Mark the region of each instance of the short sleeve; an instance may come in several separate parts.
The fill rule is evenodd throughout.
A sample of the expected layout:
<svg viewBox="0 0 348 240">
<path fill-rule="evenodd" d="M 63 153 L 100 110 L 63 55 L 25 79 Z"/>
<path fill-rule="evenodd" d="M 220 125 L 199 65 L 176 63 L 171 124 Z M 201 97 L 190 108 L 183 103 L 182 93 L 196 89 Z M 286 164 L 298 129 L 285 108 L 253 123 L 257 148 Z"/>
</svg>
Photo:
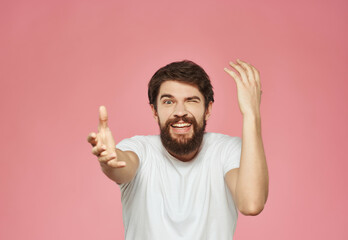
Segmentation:
<svg viewBox="0 0 348 240">
<path fill-rule="evenodd" d="M 224 175 L 229 171 L 235 168 L 239 168 L 240 164 L 241 151 L 242 141 L 240 137 L 228 137 L 223 145 L 221 153 L 222 154 L 222 158 L 223 170 Z"/>
<path fill-rule="evenodd" d="M 143 162 L 145 154 L 146 148 L 145 150 L 144 137 L 142 136 L 134 136 L 134 137 L 126 139 L 123 140 L 116 145 L 116 149 L 117 148 L 123 151 L 130 151 L 134 152 L 138 157 L 141 165 L 142 161 Z"/>
</svg>

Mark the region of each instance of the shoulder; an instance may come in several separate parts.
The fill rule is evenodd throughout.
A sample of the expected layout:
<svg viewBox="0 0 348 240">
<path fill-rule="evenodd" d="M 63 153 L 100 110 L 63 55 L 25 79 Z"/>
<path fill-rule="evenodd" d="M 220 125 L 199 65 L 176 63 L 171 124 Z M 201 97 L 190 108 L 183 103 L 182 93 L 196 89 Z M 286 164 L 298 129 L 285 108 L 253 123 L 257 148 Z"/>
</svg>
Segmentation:
<svg viewBox="0 0 348 240">
<path fill-rule="evenodd" d="M 148 148 L 155 147 L 161 144 L 160 138 L 159 135 L 146 135 L 148 136 L 141 135 L 137 135 L 130 138 L 128 138 L 124 139 L 117 144 L 116 147 L 124 151 L 128 150 L 137 152 L 140 151 L 144 151 Z"/>
<path fill-rule="evenodd" d="M 161 141 L 159 135 L 150 135 L 146 136 L 140 135 L 138 135 L 133 137 L 124 139 L 117 144 L 116 147 L 117 148 L 123 151 L 131 151 L 135 153 L 138 157 L 141 164 L 145 162 L 147 158 L 151 157 L 152 155 L 160 149 L 161 145 Z"/>
<path fill-rule="evenodd" d="M 207 133 L 207 141 L 206 143 L 207 147 L 211 153 L 215 154 L 215 159 L 219 159 L 222 165 L 223 174 L 225 175 L 230 170 L 235 168 L 239 168 L 240 163 L 241 149 L 242 141 L 240 137 L 236 136 L 231 136 L 223 134 L 217 133 Z"/>
<path fill-rule="evenodd" d="M 219 133 L 206 133 L 204 137 L 204 147 L 205 147 L 207 151 L 215 152 L 216 153 L 220 156 L 228 156 L 235 152 L 240 152 L 241 150 L 242 145 L 242 141 L 240 137 L 236 136 L 231 136 Z"/>
<path fill-rule="evenodd" d="M 160 141 L 160 139 L 159 135 L 137 135 L 135 136 L 121 140 L 119 144 L 122 143 L 132 142 L 147 143 L 155 143 L 159 141 Z"/>
<path fill-rule="evenodd" d="M 204 137 L 206 142 L 210 145 L 225 145 L 225 144 L 234 146 L 240 145 L 242 141 L 240 137 L 236 136 L 231 136 L 219 133 L 215 133 L 209 132 L 207 134 L 206 132 Z"/>
</svg>

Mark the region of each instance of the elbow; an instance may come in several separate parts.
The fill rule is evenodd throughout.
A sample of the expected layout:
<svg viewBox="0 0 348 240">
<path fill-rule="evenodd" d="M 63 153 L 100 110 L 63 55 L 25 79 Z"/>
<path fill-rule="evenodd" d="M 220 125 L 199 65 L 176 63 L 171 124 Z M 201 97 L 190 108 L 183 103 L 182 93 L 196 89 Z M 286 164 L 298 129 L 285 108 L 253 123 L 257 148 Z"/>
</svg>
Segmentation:
<svg viewBox="0 0 348 240">
<path fill-rule="evenodd" d="M 237 200 L 237 204 L 239 212 L 246 216 L 256 216 L 260 214 L 263 210 L 265 206 L 268 196 L 268 190 L 265 195 L 263 195 L 251 196 L 240 199 Z"/>
<path fill-rule="evenodd" d="M 256 216 L 260 214 L 262 212 L 264 208 L 264 204 L 249 204 L 251 205 L 241 207 L 240 209 L 239 207 L 239 210 L 243 215 L 248 216 Z"/>
</svg>

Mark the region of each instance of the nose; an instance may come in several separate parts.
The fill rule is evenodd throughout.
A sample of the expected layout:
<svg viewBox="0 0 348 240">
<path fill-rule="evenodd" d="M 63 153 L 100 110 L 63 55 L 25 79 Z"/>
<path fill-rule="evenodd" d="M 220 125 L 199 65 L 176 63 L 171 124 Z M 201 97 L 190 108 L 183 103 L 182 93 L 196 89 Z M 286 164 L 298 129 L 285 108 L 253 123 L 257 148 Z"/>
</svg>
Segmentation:
<svg viewBox="0 0 348 240">
<path fill-rule="evenodd" d="M 187 113 L 185 105 L 182 103 L 177 103 L 176 105 L 173 113 L 174 117 L 182 117 L 187 116 L 188 113 Z"/>
</svg>

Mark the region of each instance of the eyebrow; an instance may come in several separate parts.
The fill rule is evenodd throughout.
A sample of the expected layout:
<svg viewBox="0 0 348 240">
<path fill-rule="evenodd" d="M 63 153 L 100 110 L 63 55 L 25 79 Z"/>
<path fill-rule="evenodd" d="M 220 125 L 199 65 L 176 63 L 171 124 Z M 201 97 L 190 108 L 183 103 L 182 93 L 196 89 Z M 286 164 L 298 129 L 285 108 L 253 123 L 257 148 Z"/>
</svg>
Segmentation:
<svg viewBox="0 0 348 240">
<path fill-rule="evenodd" d="M 184 100 L 197 100 L 201 101 L 201 99 L 197 96 L 190 96 L 192 97 L 188 97 Z M 165 98 L 174 98 L 174 96 L 169 94 L 164 94 L 162 95 L 161 95 L 160 99 Z"/>
<path fill-rule="evenodd" d="M 161 95 L 160 99 L 165 98 L 173 98 L 175 97 L 169 94 L 164 94 L 162 95 Z"/>
<path fill-rule="evenodd" d="M 186 98 L 186 100 L 197 100 L 201 101 L 201 99 L 197 96 L 194 96 Z"/>
</svg>

